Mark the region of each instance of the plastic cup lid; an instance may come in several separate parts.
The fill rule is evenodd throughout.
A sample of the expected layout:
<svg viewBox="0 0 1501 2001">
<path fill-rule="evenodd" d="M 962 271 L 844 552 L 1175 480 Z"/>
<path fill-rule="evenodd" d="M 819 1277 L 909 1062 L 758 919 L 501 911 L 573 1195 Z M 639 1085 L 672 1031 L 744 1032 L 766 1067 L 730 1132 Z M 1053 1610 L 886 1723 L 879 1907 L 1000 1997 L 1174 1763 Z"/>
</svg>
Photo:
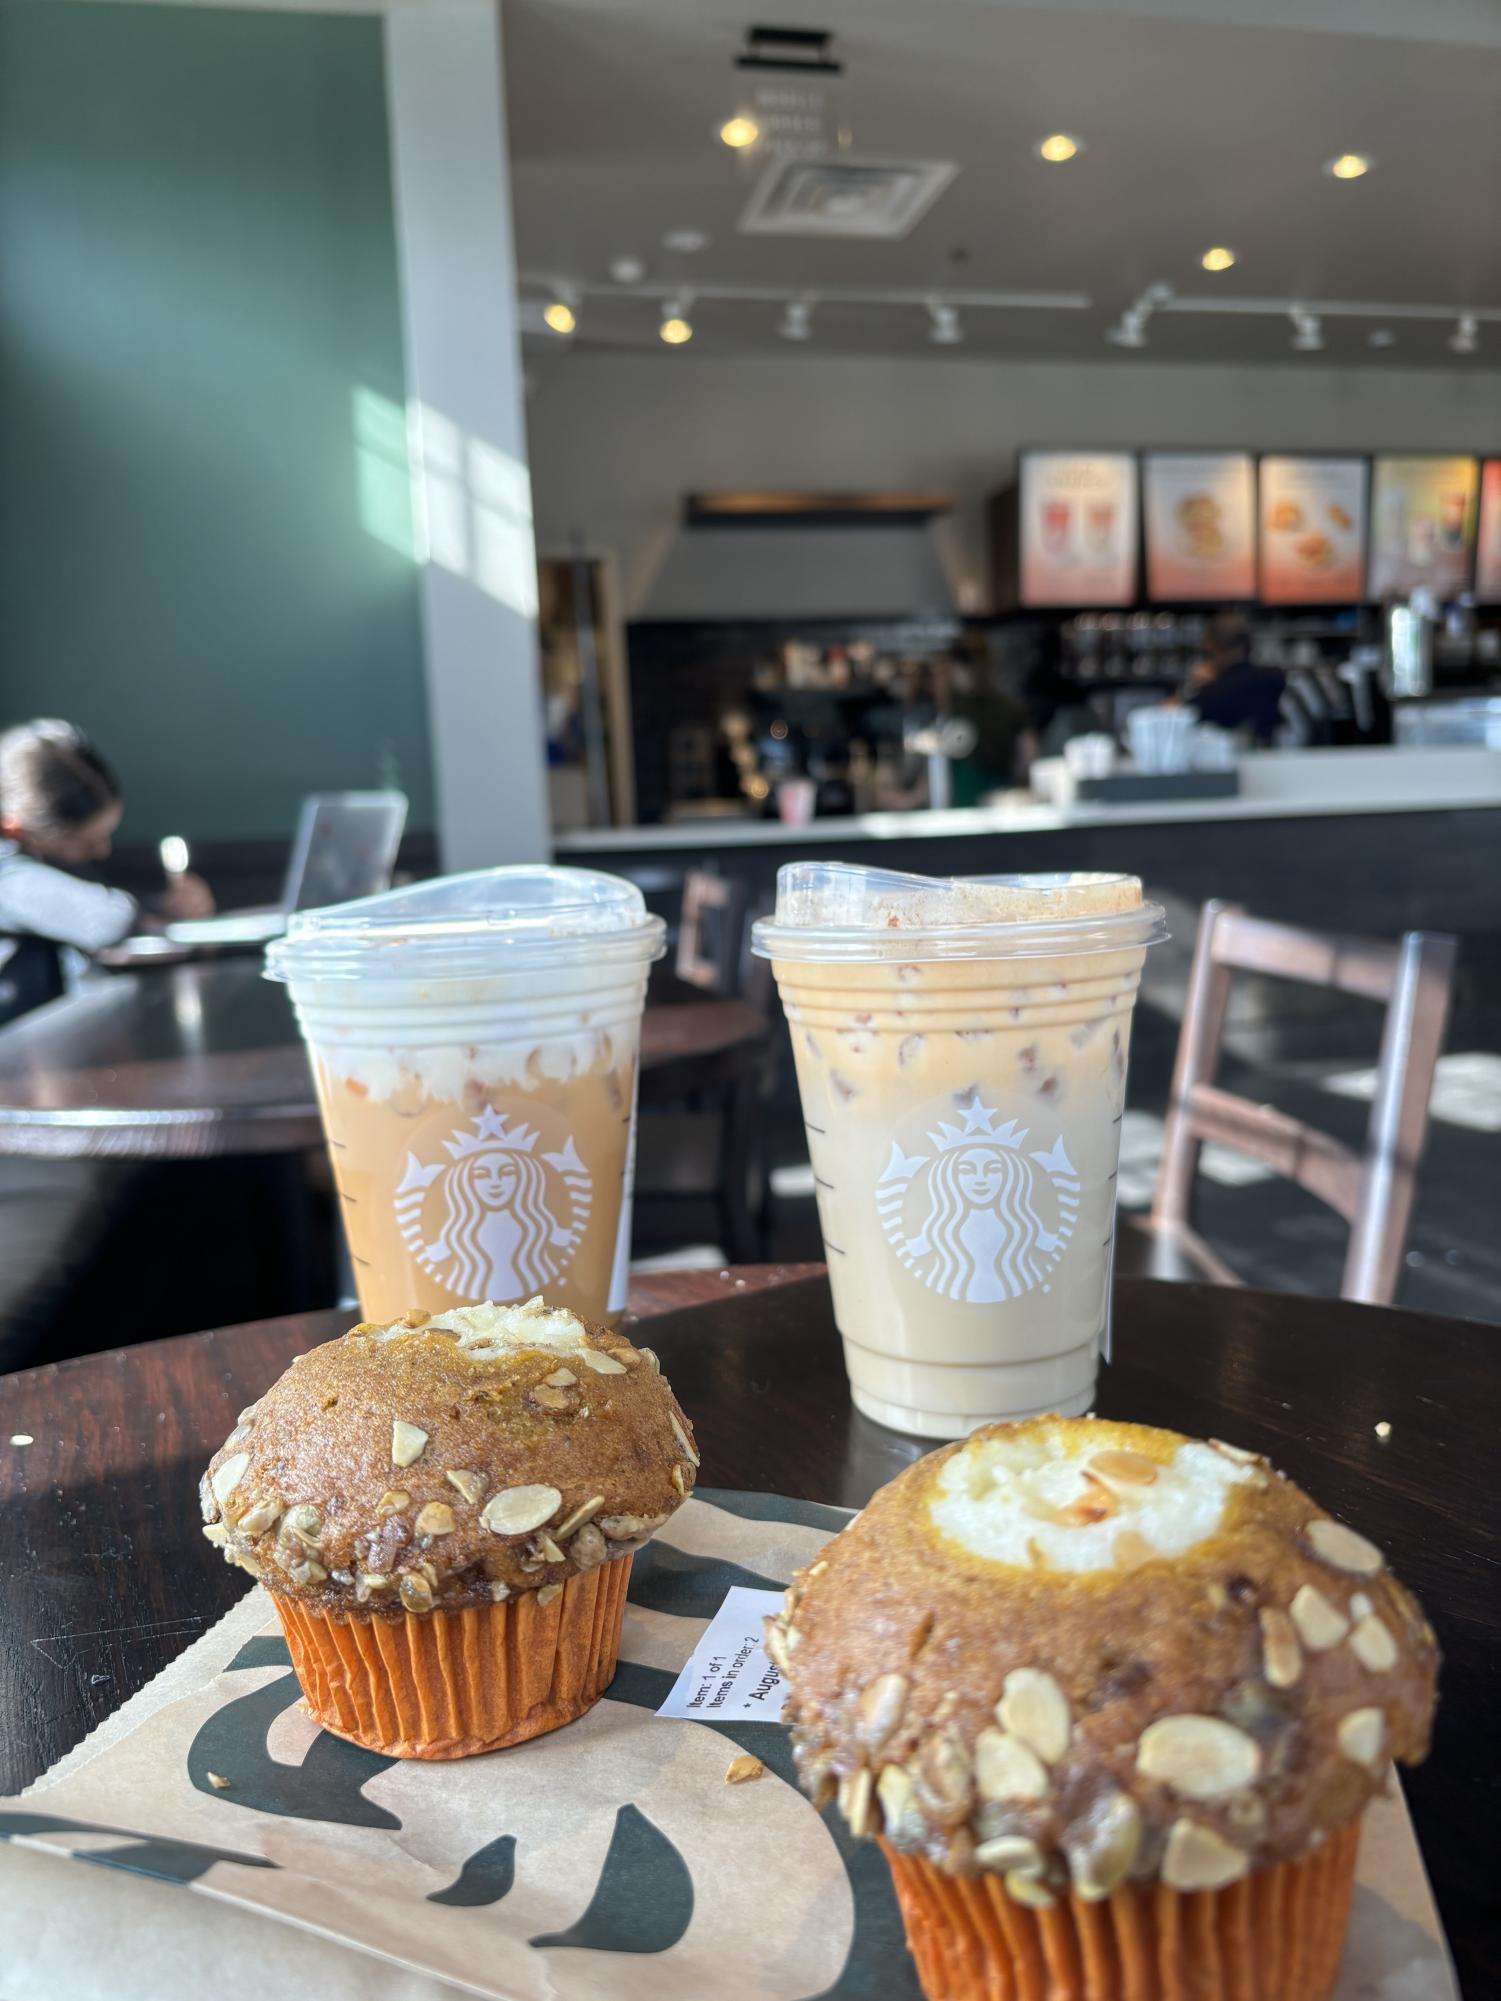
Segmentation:
<svg viewBox="0 0 1501 2001">
<path fill-rule="evenodd" d="M 292 914 L 285 935 L 268 947 L 266 977 L 280 981 L 362 978 L 462 979 L 502 971 L 518 957 L 528 968 L 613 958 L 656 959 L 664 952 L 664 921 L 648 913 L 640 890 L 627 880 L 592 870 L 520 864 L 440 878 L 346 903 Z"/>
<path fill-rule="evenodd" d="M 892 958 L 903 961 L 1077 954 L 1144 947 L 1168 936 L 1161 906 L 1143 899 L 1139 879 L 1126 875 L 1075 873 L 936 878 L 844 863 L 802 862 L 780 868 L 775 912 L 754 925 L 753 950 L 760 956 L 793 963 L 857 963 Z"/>
</svg>

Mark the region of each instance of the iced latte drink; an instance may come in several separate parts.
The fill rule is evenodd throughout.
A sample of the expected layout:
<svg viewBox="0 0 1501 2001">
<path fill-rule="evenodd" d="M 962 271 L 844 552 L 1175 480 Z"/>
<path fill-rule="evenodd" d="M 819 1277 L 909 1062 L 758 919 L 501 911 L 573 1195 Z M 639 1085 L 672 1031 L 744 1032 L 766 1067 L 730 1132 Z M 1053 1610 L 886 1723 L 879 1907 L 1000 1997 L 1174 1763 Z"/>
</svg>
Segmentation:
<svg viewBox="0 0 1501 2001">
<path fill-rule="evenodd" d="M 959 1437 L 984 1422 L 1090 1408 L 1108 1307 L 1118 1152 L 1132 1011 L 1146 947 L 1164 935 L 1159 907 L 1145 903 L 1136 878 L 1099 875 L 938 880 L 833 864 L 797 864 L 780 870 L 776 914 L 757 926 L 756 950 L 771 958 L 790 1029 L 836 1313 L 856 1407 L 884 1424 L 929 1437 Z"/>
<path fill-rule="evenodd" d="M 362 1310 L 369 1319 L 390 1320 L 408 1308 L 522 1300 L 535 1294 L 599 1320 L 624 1308 L 639 1032 L 648 968 L 661 951 L 662 927 L 630 883 L 588 870 L 508 867 L 442 880 L 329 909 L 300 913 L 268 954 L 268 974 L 288 983 L 312 1064 Z"/>
</svg>

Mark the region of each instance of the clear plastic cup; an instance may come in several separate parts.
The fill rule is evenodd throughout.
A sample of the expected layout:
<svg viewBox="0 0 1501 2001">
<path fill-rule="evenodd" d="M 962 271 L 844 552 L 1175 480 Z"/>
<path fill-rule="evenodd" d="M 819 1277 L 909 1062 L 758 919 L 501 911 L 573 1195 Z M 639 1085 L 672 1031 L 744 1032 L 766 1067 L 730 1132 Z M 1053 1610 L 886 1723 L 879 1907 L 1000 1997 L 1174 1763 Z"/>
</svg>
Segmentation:
<svg viewBox="0 0 1501 2001">
<path fill-rule="evenodd" d="M 792 1040 L 836 1315 L 855 1405 L 887 1426 L 929 1437 L 961 1437 L 980 1424 L 1053 1410 L 1072 1415 L 1089 1409 L 1107 1326 L 1119 1142 L 1132 1012 L 1146 947 L 1166 936 L 1161 908 L 1143 901 L 1136 878 L 1096 874 L 938 880 L 843 864 L 798 863 L 779 870 L 776 912 L 755 926 L 754 949 L 772 961 Z"/>
<path fill-rule="evenodd" d="M 267 953 L 267 976 L 287 984 L 311 1059 L 363 1314 L 374 1320 L 490 1299 L 503 1303 L 537 1294 L 598 1320 L 620 1313 L 625 1303 L 640 1025 L 649 966 L 663 952 L 663 926 L 629 882 L 588 870 L 528 866 L 500 868 L 428 882 L 343 905 L 297 913 Z"/>
</svg>

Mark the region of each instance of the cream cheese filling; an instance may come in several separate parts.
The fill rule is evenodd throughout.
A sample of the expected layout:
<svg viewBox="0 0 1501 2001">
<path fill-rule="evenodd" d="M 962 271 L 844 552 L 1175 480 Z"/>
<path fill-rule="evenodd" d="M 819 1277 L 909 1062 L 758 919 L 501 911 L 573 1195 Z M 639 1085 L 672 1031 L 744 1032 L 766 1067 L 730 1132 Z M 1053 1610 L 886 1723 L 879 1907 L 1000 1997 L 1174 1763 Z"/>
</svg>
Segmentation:
<svg viewBox="0 0 1501 2001">
<path fill-rule="evenodd" d="M 945 1463 L 928 1507 L 934 1526 L 972 1555 L 1017 1568 L 1083 1573 L 1116 1570 L 1155 1557 L 1178 1557 L 1214 1535 L 1221 1526 L 1230 1490 L 1261 1479 L 1258 1469 L 1209 1444 L 1185 1441 L 1164 1461 L 1113 1444 L 1107 1432 L 1085 1438 L 1061 1425 L 1056 1431 L 1034 1430 L 1022 1439 L 974 1439 Z"/>
</svg>

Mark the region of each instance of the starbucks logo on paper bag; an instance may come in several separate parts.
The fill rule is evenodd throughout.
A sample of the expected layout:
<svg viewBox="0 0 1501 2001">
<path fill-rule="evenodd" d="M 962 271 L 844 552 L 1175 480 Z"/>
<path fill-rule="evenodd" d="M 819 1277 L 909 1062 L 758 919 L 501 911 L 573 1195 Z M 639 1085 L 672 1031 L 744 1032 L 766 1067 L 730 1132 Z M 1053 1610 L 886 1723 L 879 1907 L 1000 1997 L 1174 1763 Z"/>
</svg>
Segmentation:
<svg viewBox="0 0 1501 2001">
<path fill-rule="evenodd" d="M 1080 1180 L 1059 1135 L 1048 1149 L 1027 1145 L 1033 1134 L 1013 1121 L 997 1125 L 998 1112 L 974 1093 L 960 1111 L 960 1125 L 943 1120 L 925 1135 L 929 1150 L 909 1153 L 893 1140 L 890 1158 L 877 1183 L 876 1201 L 884 1233 L 907 1271 L 940 1296 L 966 1303 L 991 1303 L 1015 1299 L 1041 1285 L 1045 1289 L 1074 1232 L 1078 1216 Z"/>
<path fill-rule="evenodd" d="M 401 1234 L 419 1264 L 459 1299 L 504 1301 L 535 1294 L 566 1270 L 584 1234 L 592 1202 L 591 1177 L 569 1134 L 548 1151 L 540 1127 L 485 1109 L 473 1123 L 473 1130 L 456 1130 L 441 1145 L 449 1159 L 426 1163 L 410 1152 L 395 1196 L 395 1215 Z"/>
</svg>

